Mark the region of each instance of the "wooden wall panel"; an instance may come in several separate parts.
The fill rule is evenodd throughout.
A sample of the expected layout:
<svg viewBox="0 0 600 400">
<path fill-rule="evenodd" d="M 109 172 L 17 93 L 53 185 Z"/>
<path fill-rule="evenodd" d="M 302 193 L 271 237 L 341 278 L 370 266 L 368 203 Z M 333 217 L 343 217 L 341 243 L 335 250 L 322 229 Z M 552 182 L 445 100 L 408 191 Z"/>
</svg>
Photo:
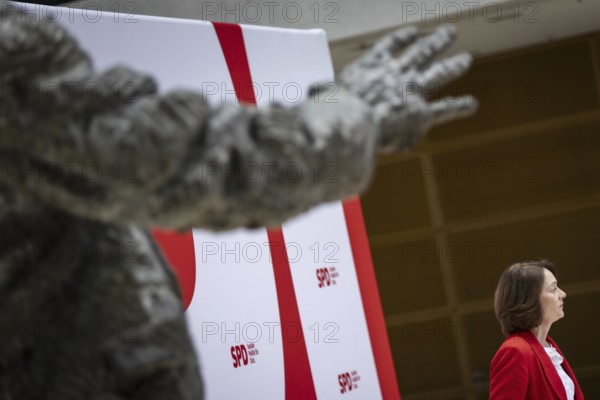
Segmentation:
<svg viewBox="0 0 600 400">
<path fill-rule="evenodd" d="M 369 190 L 361 199 L 365 214 L 367 229 L 370 236 L 374 236 L 398 231 L 430 226 L 431 223 L 427 203 L 427 199 L 423 180 L 420 176 L 411 173 L 417 164 L 417 160 L 407 160 L 396 163 L 381 165 L 377 170 L 376 176 Z"/>
<path fill-rule="evenodd" d="M 386 314 L 393 314 L 434 307 L 444 306 L 446 300 L 441 272 L 436 250 L 436 244 L 433 239 L 409 241 L 395 246 L 378 247 L 373 249 L 373 256 L 374 264 L 377 265 L 376 272 L 383 307 Z M 428 290 L 423 290 L 424 286 Z"/>
<path fill-rule="evenodd" d="M 454 342 L 448 332 L 453 328 L 449 319 L 443 319 L 423 323 L 406 321 L 404 325 L 390 330 L 390 340 L 400 387 L 401 393 L 408 395 L 415 392 L 439 390 L 461 386 L 461 381 Z"/>
<path fill-rule="evenodd" d="M 564 301 L 564 309 L 565 317 L 554 324 L 551 329 L 550 334 L 556 341 L 574 369 L 584 368 L 589 366 L 598 365 L 598 354 L 599 348 L 597 334 L 596 336 L 597 328 L 598 310 L 600 310 L 600 296 L 598 292 L 574 295 L 569 293 L 569 289 L 565 289 L 568 294 Z M 598 396 L 589 396 L 589 398 L 598 398 Z"/>
<path fill-rule="evenodd" d="M 476 83 L 484 100 L 476 117 L 435 128 L 411 155 L 387 157 L 380 162 L 374 183 L 362 200 L 395 364 L 403 400 L 487 399 L 489 363 L 502 339 L 493 311 L 493 293 L 502 270 L 517 260 L 546 257 L 556 262 L 560 270 L 559 283 L 568 293 L 564 319 L 554 325 L 551 332 L 575 368 L 587 399 L 600 398 L 600 348 L 597 344 L 597 315 L 600 308 L 600 67 L 600 37 L 599 33 L 477 60 L 473 69 L 461 82 Z M 493 100 L 481 87 L 500 87 L 501 96 Z M 472 330 L 473 337 L 448 338 L 453 326 L 466 335 Z M 525 83 L 539 91 L 514 94 Z"/>
<path fill-rule="evenodd" d="M 534 49 L 527 52 L 518 52 L 514 55 L 506 55 L 477 61 L 469 73 L 455 83 L 440 91 L 442 95 L 472 94 L 480 101 L 480 108 L 476 116 L 466 120 L 456 121 L 437 128 L 428 134 L 428 140 L 433 141 L 451 139 L 470 134 L 480 134 L 486 131 L 562 116 L 593 109 L 599 107 L 599 96 L 594 86 L 589 83 L 594 81 L 594 68 L 587 40 L 582 39 L 577 41 L 538 50 Z"/>
<path fill-rule="evenodd" d="M 464 232 L 450 236 L 450 241 L 463 251 L 460 257 L 452 258 L 460 300 L 466 302 L 490 298 L 496 286 L 501 272 L 509 265 L 515 262 L 531 259 L 548 258 L 555 262 L 559 270 L 559 284 L 571 285 L 579 282 L 600 281 L 600 253 L 589 249 L 600 249 L 600 207 L 506 224 L 473 231 Z"/>
<path fill-rule="evenodd" d="M 581 197 L 600 194 L 600 145 L 599 122 L 584 124 L 579 124 L 534 135 L 529 135 L 439 155 L 433 158 L 440 171 L 438 186 L 445 217 L 448 221 L 454 221 L 510 211 L 516 209 L 551 203 Z"/>
</svg>

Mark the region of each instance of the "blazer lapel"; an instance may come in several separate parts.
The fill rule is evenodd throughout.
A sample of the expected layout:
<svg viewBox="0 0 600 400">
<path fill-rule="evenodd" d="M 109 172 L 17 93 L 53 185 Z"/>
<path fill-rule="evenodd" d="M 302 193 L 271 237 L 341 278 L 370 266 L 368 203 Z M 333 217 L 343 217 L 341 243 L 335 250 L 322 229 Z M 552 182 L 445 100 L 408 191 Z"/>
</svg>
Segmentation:
<svg viewBox="0 0 600 400">
<path fill-rule="evenodd" d="M 545 375 L 553 390 L 560 400 L 567 400 L 565 388 L 555 367 L 548 355 L 533 333 L 526 331 L 523 336 L 528 341 L 541 364 Z"/>
</svg>

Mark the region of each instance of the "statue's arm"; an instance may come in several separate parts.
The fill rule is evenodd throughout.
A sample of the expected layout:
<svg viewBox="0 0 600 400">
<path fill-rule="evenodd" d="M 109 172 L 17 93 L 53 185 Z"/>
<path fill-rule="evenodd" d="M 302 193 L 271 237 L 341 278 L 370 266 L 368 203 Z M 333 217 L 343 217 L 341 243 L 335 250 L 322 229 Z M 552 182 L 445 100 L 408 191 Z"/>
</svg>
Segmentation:
<svg viewBox="0 0 600 400">
<path fill-rule="evenodd" d="M 170 181 L 154 192 L 154 199 L 158 212 L 160 226 L 204 226 L 213 229 L 228 229 L 241 226 L 251 227 L 276 225 L 322 202 L 337 200 L 362 192 L 368 183 L 374 166 L 377 149 L 377 128 L 368 106 L 344 89 L 328 86 L 324 90 L 312 94 L 306 102 L 293 108 L 272 107 L 265 109 L 224 105 L 209 112 L 204 133 L 197 137 L 199 144 L 186 150 L 179 173 Z"/>
<path fill-rule="evenodd" d="M 419 89 L 427 82 L 442 82 L 456 77 L 466 70 L 471 58 L 462 55 L 428 66 L 431 58 L 452 42 L 453 32 L 444 29 L 417 41 L 416 31 L 409 29 L 390 35 L 342 73 L 339 82 L 314 92 L 303 104 L 290 108 L 273 107 L 262 109 L 229 105 L 209 106 L 199 93 L 179 91 L 159 97 L 153 79 L 119 66 L 99 75 L 94 73 L 85 54 L 68 34 L 56 28 L 33 28 L 38 36 L 51 33 L 56 53 L 47 55 L 33 44 L 10 44 L 0 35 L 0 57 L 10 54 L 28 60 L 40 53 L 51 64 L 45 69 L 25 68 L 15 62 L 1 71 L 4 80 L 15 94 L 0 107 L 0 117 L 6 122 L 2 132 L 1 152 L 13 154 L 18 176 L 8 178 L 15 189 L 28 192 L 40 200 L 85 217 L 117 223 L 176 228 L 200 227 L 226 229 L 242 226 L 275 225 L 317 204 L 360 193 L 368 185 L 377 152 L 407 150 L 432 124 L 470 114 L 476 105 L 468 99 L 427 103 Z M 37 97 L 31 84 L 59 83 L 60 96 L 55 100 Z M 83 89 L 94 85 L 101 88 L 102 97 L 91 101 Z M 18 40 L 28 41 L 30 27 L 14 23 L 24 29 Z M 415 90 L 408 90 L 403 83 L 407 79 L 415 83 Z M 405 47 L 409 49 L 397 59 L 394 54 Z M 22 171 L 38 171 L 34 178 Z"/>
<path fill-rule="evenodd" d="M 143 226 L 160 226 L 172 228 L 203 227 L 214 229 L 229 229 L 242 226 L 275 225 L 321 202 L 336 200 L 361 192 L 369 181 L 376 153 L 377 129 L 368 106 L 343 88 L 325 85 L 323 90 L 315 93 L 304 103 L 292 108 L 273 106 L 266 109 L 232 105 L 209 106 L 200 94 L 187 91 L 176 91 L 163 96 L 147 95 L 133 103 L 102 111 L 31 121 L 19 126 L 18 121 L 12 120 L 17 129 L 3 131 L 3 152 L 13 150 L 14 171 L 6 176 L 17 191 L 30 193 L 40 200 L 81 216 L 113 223 L 132 223 Z M 116 75 L 128 73 L 122 69 Z"/>
</svg>

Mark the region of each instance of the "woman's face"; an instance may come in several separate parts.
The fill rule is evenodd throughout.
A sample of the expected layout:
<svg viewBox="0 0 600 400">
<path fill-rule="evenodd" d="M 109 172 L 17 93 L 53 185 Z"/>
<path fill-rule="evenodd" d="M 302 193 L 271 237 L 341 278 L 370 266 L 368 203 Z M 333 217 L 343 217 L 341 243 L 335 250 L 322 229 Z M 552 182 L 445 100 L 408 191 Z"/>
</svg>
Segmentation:
<svg viewBox="0 0 600 400">
<path fill-rule="evenodd" d="M 545 278 L 540 298 L 543 314 L 543 322 L 547 324 L 551 324 L 564 316 L 563 305 L 563 301 L 566 296 L 565 292 L 558 288 L 556 278 L 549 270 L 544 268 L 544 272 Z"/>
</svg>

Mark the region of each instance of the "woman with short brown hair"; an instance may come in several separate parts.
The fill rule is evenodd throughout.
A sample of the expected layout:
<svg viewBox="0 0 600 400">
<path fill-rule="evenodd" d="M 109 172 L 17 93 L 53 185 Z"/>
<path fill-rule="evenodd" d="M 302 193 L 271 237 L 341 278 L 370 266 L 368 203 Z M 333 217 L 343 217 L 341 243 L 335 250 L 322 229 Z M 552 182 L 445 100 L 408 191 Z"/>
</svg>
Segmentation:
<svg viewBox="0 0 600 400">
<path fill-rule="evenodd" d="M 547 260 L 514 263 L 504 271 L 499 281 L 495 295 L 495 311 L 503 332 L 507 337 L 492 360 L 490 371 L 490 400 L 580 400 L 584 398 L 577 381 L 570 366 L 555 343 L 548 334 L 551 325 L 564 316 L 563 303 L 566 293 L 558 287 L 556 278 L 557 270 L 554 264 Z"/>
</svg>

